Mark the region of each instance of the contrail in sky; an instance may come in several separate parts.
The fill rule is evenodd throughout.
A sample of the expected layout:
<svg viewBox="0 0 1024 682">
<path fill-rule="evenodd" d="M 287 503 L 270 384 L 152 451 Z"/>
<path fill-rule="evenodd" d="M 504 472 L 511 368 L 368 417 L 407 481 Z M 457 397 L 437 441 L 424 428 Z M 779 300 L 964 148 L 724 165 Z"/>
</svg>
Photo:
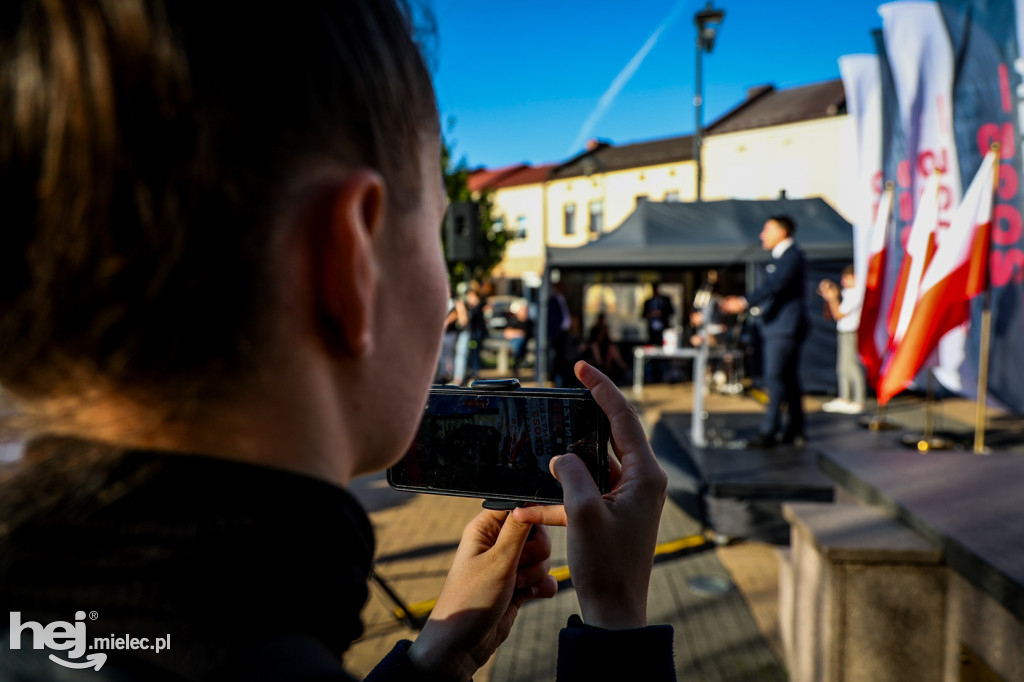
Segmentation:
<svg viewBox="0 0 1024 682">
<path fill-rule="evenodd" d="M 610 107 L 622 89 L 633 76 L 647 55 L 655 46 L 664 30 L 674 22 L 689 0 L 678 0 L 665 18 L 643 45 L 614 79 L 580 129 L 576 138 L 565 154 L 569 155 L 580 150 L 596 125 Z"/>
</svg>

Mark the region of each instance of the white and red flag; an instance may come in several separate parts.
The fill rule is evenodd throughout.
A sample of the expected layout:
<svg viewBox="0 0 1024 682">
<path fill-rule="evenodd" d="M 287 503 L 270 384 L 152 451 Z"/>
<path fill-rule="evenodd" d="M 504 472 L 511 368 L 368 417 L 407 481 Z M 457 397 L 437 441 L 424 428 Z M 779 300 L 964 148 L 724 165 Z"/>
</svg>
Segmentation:
<svg viewBox="0 0 1024 682">
<path fill-rule="evenodd" d="M 887 329 L 890 340 L 890 352 L 900 343 L 909 324 L 918 296 L 920 284 L 925 271 L 936 249 L 936 234 L 939 218 L 939 192 L 940 182 L 939 175 L 936 173 L 928 178 L 921 195 L 907 241 L 903 259 L 889 309 Z"/>
<path fill-rule="evenodd" d="M 997 154 L 991 151 L 984 160 L 954 216 L 922 278 L 911 318 L 903 336 L 886 363 L 878 388 L 878 402 L 883 405 L 908 386 L 947 333 L 970 322 L 970 301 L 987 289 L 987 270 Z"/>
<path fill-rule="evenodd" d="M 887 351 L 890 339 L 887 329 L 886 308 L 884 304 L 888 299 L 886 276 L 888 257 L 888 247 L 893 219 L 894 190 L 891 185 L 885 189 L 877 208 L 875 219 L 869 233 L 864 277 L 857 279 L 858 286 L 863 283 L 864 291 L 863 302 L 858 332 L 858 352 L 866 373 L 868 382 L 873 388 L 877 387 L 881 367 Z"/>
</svg>

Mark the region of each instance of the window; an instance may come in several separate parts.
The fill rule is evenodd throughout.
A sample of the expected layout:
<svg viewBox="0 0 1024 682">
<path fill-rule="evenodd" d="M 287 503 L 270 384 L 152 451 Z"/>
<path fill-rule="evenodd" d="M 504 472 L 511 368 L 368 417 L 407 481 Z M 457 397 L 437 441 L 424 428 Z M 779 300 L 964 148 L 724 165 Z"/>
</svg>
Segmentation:
<svg viewBox="0 0 1024 682">
<path fill-rule="evenodd" d="M 564 207 L 564 235 L 573 235 L 576 233 L 575 218 L 576 207 L 575 203 L 567 203 Z"/>
<path fill-rule="evenodd" d="M 680 202 L 680 195 L 678 190 L 673 190 L 665 192 L 664 202 Z"/>
<path fill-rule="evenodd" d="M 603 209 L 603 200 L 596 200 L 589 203 L 589 231 L 592 236 L 598 235 L 604 230 Z"/>
<path fill-rule="evenodd" d="M 504 217 L 500 217 L 495 219 L 492 225 L 492 231 L 495 233 L 499 233 L 504 232 L 506 228 L 505 224 Z"/>
<path fill-rule="evenodd" d="M 514 238 L 518 240 L 525 240 L 527 237 L 527 219 L 526 215 L 519 215 L 516 219 L 516 226 L 514 234 Z"/>
</svg>

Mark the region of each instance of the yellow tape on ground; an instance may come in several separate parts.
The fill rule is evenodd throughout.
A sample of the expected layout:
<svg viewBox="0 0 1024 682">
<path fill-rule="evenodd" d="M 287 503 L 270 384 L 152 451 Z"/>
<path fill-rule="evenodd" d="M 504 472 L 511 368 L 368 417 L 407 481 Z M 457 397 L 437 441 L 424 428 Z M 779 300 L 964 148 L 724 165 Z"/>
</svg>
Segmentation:
<svg viewBox="0 0 1024 682">
<path fill-rule="evenodd" d="M 415 603 L 409 605 L 409 614 L 414 618 L 423 618 L 429 615 L 436 604 L 437 599 L 433 599 Z M 400 620 L 406 618 L 406 613 L 401 607 L 396 607 L 393 612 L 396 618 Z"/>
<path fill-rule="evenodd" d="M 694 535 L 671 541 L 657 545 L 654 552 L 655 556 L 666 554 L 670 554 L 691 548 L 701 546 L 708 542 L 708 538 L 701 534 Z"/>
<path fill-rule="evenodd" d="M 749 389 L 747 393 L 749 396 L 753 398 L 760 403 L 766 405 L 769 403 L 769 398 L 767 394 L 759 389 Z"/>
<path fill-rule="evenodd" d="M 654 556 L 670 554 L 704 545 L 709 541 L 704 535 L 698 534 L 658 544 L 655 548 Z M 414 618 L 423 618 L 429 615 L 436 604 L 437 599 L 433 599 L 414 603 L 409 605 L 409 614 Z M 567 581 L 570 577 L 569 566 L 560 566 L 550 569 L 549 574 L 555 577 L 556 581 L 560 583 Z M 400 621 L 406 617 L 406 612 L 400 608 L 395 608 L 393 613 Z"/>
</svg>

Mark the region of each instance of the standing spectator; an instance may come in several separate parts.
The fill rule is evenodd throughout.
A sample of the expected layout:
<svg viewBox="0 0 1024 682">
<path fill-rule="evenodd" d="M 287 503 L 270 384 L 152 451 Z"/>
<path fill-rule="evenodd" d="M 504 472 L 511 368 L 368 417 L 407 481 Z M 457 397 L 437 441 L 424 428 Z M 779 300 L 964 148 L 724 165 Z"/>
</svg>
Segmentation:
<svg viewBox="0 0 1024 682">
<path fill-rule="evenodd" d="M 664 342 L 663 335 L 665 330 L 671 326 L 671 319 L 675 312 L 674 307 L 670 298 L 660 293 L 658 283 L 653 283 L 652 297 L 643 302 L 642 317 L 646 320 L 648 333 L 648 344 L 662 349 Z M 645 371 L 647 375 L 644 379 L 649 382 L 657 382 L 663 379 L 665 361 L 660 359 L 656 359 L 646 364 Z"/>
<path fill-rule="evenodd" d="M 675 311 L 670 298 L 660 293 L 659 284 L 655 282 L 651 298 L 644 302 L 642 315 L 647 323 L 649 345 L 659 347 L 663 345 L 663 334 L 665 329 L 671 326 L 671 319 Z"/>
<path fill-rule="evenodd" d="M 445 320 L 444 332 L 438 370 L 437 383 L 447 383 L 456 379 L 458 354 L 458 344 L 460 333 L 468 323 L 468 317 L 465 313 L 465 306 L 457 296 L 449 299 L 448 310 Z M 465 358 L 463 358 L 462 364 L 464 375 Z"/>
<path fill-rule="evenodd" d="M 456 297 L 453 302 L 453 310 L 455 317 L 454 323 L 456 335 L 454 347 L 453 380 L 454 385 L 463 386 L 466 378 L 471 336 L 470 333 L 468 308 L 465 300 L 461 297 Z"/>
<path fill-rule="evenodd" d="M 549 370 L 552 381 L 556 387 L 562 387 L 571 381 L 572 373 L 567 361 L 568 333 L 572 325 L 570 310 L 565 295 L 565 283 L 560 281 L 553 286 L 553 290 L 548 302 L 547 323 L 548 321 L 547 334 L 551 364 Z"/>
<path fill-rule="evenodd" d="M 484 313 L 486 302 L 483 289 L 478 283 L 474 282 L 466 296 L 466 306 L 468 318 L 469 336 L 469 358 L 468 377 L 480 378 L 481 364 L 481 351 L 487 332 L 487 325 Z"/>
<path fill-rule="evenodd" d="M 825 403 L 822 407 L 823 411 L 850 414 L 859 414 L 863 411 L 866 392 L 864 372 L 858 358 L 857 345 L 857 334 L 863 301 L 863 291 L 857 287 L 853 266 L 849 265 L 841 272 L 840 287 L 830 280 L 822 280 L 819 284 L 819 292 L 827 305 L 827 313 L 836 323 L 838 341 L 837 364 L 837 372 L 839 395 L 836 399 Z"/>
<path fill-rule="evenodd" d="M 761 319 L 764 375 L 770 401 L 757 437 L 750 441 L 749 447 L 772 447 L 777 441 L 786 444 L 803 444 L 806 440 L 804 433 L 804 417 L 799 370 L 801 347 L 809 332 L 805 301 L 806 262 L 803 254 L 794 241 L 795 223 L 790 216 L 780 215 L 767 220 L 760 234 L 763 248 L 771 252 L 772 259 L 766 267 L 766 274 L 762 284 L 745 297 L 727 296 L 720 305 L 725 312 L 737 314 L 749 309 Z M 783 407 L 788 408 L 788 422 L 782 431 Z"/>
<path fill-rule="evenodd" d="M 529 305 L 522 301 L 514 301 L 510 307 L 512 317 L 502 333 L 508 341 L 510 354 L 512 358 L 514 375 L 518 378 L 519 368 L 524 362 L 529 341 L 533 335 L 533 322 L 529 316 Z"/>
<path fill-rule="evenodd" d="M 601 311 L 588 335 L 587 354 L 590 363 L 614 380 L 621 377 L 629 368 L 623 359 L 616 342 L 612 340 L 605 313 Z"/>
</svg>

